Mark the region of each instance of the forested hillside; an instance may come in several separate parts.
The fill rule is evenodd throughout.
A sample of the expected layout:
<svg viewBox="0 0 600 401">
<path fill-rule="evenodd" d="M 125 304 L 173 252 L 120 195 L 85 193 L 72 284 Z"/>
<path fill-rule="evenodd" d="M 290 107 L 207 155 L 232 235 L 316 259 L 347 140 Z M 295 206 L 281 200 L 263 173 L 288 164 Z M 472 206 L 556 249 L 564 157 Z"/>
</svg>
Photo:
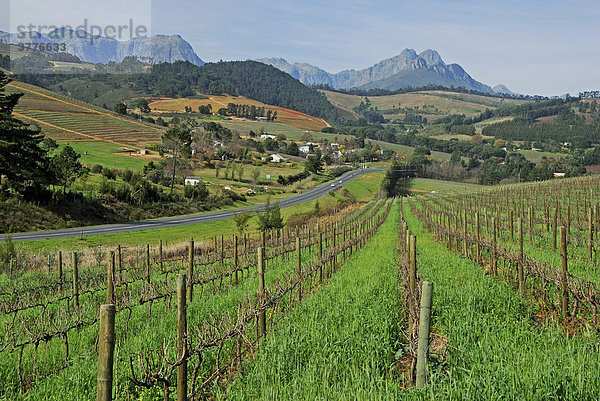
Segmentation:
<svg viewBox="0 0 600 401">
<path fill-rule="evenodd" d="M 104 105 L 111 107 L 118 102 L 140 96 L 190 97 L 204 93 L 213 95 L 219 94 L 242 95 L 269 104 L 292 109 L 329 120 L 337 120 L 337 112 L 324 95 L 315 89 L 309 88 L 287 74 L 271 66 L 251 61 L 209 63 L 200 68 L 188 62 L 165 63 L 153 66 L 149 73 L 129 74 L 99 74 L 95 73 L 84 75 L 54 74 L 19 76 L 20 80 L 47 88 L 100 106 Z"/>
</svg>

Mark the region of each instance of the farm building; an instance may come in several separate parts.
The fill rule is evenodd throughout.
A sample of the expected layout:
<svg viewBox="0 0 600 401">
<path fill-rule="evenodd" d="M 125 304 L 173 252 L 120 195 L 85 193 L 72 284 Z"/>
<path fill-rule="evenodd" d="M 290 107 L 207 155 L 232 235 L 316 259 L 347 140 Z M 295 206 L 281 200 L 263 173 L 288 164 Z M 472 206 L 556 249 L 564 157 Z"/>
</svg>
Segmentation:
<svg viewBox="0 0 600 401">
<path fill-rule="evenodd" d="M 270 120 L 266 117 L 257 117 L 257 121 L 261 121 L 262 122 L 264 121 L 265 122 Z"/>
<path fill-rule="evenodd" d="M 202 178 L 198 177 L 189 177 L 185 179 L 185 185 L 194 186 L 199 185 L 200 182 L 202 182 Z"/>
<path fill-rule="evenodd" d="M 285 162 L 287 159 L 278 154 L 275 154 L 271 155 L 271 161 L 274 163 L 278 163 Z"/>
<path fill-rule="evenodd" d="M 274 135 L 268 134 L 262 134 L 260 137 L 260 139 L 276 139 L 278 138 Z"/>
</svg>

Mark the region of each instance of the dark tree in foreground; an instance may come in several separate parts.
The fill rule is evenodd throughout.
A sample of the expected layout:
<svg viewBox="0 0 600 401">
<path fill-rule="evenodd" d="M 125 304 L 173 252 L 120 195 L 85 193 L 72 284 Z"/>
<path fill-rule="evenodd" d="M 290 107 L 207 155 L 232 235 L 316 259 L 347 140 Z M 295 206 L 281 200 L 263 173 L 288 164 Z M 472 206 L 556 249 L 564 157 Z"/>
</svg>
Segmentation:
<svg viewBox="0 0 600 401">
<path fill-rule="evenodd" d="M 5 87 L 11 80 L 0 70 L 0 176 L 6 176 L 11 185 L 21 188 L 25 183 L 34 181 L 39 184 L 46 183 L 50 180 L 47 167 L 48 161 L 47 152 L 40 146 L 44 138 L 40 132 L 39 128 L 29 125 L 17 119 L 12 116 L 13 110 L 23 93 L 5 94 Z"/>
</svg>

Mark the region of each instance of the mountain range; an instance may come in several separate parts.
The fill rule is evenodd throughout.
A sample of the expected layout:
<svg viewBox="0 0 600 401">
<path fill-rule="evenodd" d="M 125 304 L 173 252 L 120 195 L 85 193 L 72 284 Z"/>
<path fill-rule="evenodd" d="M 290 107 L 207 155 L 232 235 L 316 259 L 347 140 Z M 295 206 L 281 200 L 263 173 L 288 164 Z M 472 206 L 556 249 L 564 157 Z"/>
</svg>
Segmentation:
<svg viewBox="0 0 600 401">
<path fill-rule="evenodd" d="M 101 36 L 94 36 L 82 30 L 76 31 L 64 28 L 60 28 L 45 34 L 34 32 L 23 35 L 0 31 L 0 42 L 13 44 L 28 43 L 38 43 L 46 45 L 56 43 L 60 44 L 65 43 L 66 47 L 65 52 L 77 56 L 84 62 L 106 64 L 110 62 L 120 62 L 126 57 L 135 57 L 148 63 L 172 63 L 178 61 L 187 61 L 198 66 L 205 64 L 197 55 L 190 44 L 178 35 L 157 35 L 145 38 L 136 38 L 126 41 L 122 41 Z"/>
<path fill-rule="evenodd" d="M 364 89 L 380 89 L 395 90 L 408 87 L 419 87 L 431 84 L 438 85 L 460 87 L 487 93 L 494 93 L 513 94 L 503 85 L 499 85 L 493 88 L 475 80 L 459 64 L 446 64 L 437 51 L 429 49 L 419 54 L 414 49 L 405 49 L 399 55 L 379 62 L 370 67 L 360 70 L 346 70 L 333 74 L 313 65 L 302 63 L 290 63 L 281 58 L 264 58 L 256 60 L 273 66 L 286 72 L 306 85 L 327 85 L 340 89 L 349 89 L 353 88 Z"/>
<path fill-rule="evenodd" d="M 419 54 L 413 49 L 405 49 L 398 55 L 381 61 L 368 68 L 357 70 L 346 70 L 336 73 L 331 73 L 316 66 L 304 63 L 290 63 L 282 58 L 264 58 L 255 60 L 275 67 L 287 73 L 306 85 L 325 85 L 340 89 L 381 89 L 394 90 L 410 87 L 420 87 L 429 85 L 452 86 L 493 94 L 513 94 L 505 85 L 499 85 L 493 88 L 474 79 L 458 64 L 446 64 L 437 51 L 429 49 Z M 106 64 L 110 62 L 119 62 L 128 57 L 135 57 L 144 62 L 154 64 L 186 61 L 198 66 L 205 65 L 190 44 L 178 35 L 157 35 L 146 38 L 134 38 L 124 42 L 111 38 L 91 35 L 84 31 L 74 31 L 63 27 L 44 34 L 34 32 L 25 36 L 0 31 L 0 42 L 16 44 L 33 42 L 46 44 L 57 43 L 65 43 L 66 48 L 65 52 L 76 56 L 84 62 Z"/>
</svg>

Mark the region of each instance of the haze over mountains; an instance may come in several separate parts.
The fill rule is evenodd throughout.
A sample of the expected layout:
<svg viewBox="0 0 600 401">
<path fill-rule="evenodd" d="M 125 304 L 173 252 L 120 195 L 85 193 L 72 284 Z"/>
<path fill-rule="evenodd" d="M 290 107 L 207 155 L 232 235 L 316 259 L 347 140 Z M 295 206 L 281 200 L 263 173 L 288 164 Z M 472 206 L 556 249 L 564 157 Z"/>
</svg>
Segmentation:
<svg viewBox="0 0 600 401">
<path fill-rule="evenodd" d="M 101 36 L 93 36 L 84 31 L 77 31 L 61 28 L 52 31 L 47 34 L 42 34 L 38 32 L 32 32 L 31 38 L 29 34 L 22 37 L 18 34 L 4 32 L 0 31 L 0 42 L 16 44 L 25 43 L 41 43 L 45 44 L 56 43 L 66 43 L 66 53 L 74 55 L 86 62 L 106 64 L 110 62 L 120 62 L 126 57 L 136 57 L 146 62 L 158 63 L 182 61 L 188 61 L 193 64 L 200 66 L 205 64 L 197 55 L 190 44 L 178 35 L 157 35 L 146 38 L 136 38 L 126 41 L 121 41 Z"/>
<path fill-rule="evenodd" d="M 395 90 L 407 87 L 420 87 L 430 84 L 447 86 L 462 87 L 487 93 L 501 93 L 512 94 L 504 85 L 498 85 L 494 90 L 489 86 L 474 80 L 459 64 L 446 64 L 437 51 L 429 49 L 419 54 L 414 49 L 405 49 L 397 56 L 381 61 L 370 67 L 360 70 L 346 70 L 333 74 L 313 65 L 302 63 L 296 63 L 292 64 L 281 58 L 264 58 L 256 60 L 271 65 L 288 73 L 305 84 L 310 85 L 328 85 L 335 88 L 342 89 L 358 88 L 363 89 L 382 89 Z"/>
</svg>

